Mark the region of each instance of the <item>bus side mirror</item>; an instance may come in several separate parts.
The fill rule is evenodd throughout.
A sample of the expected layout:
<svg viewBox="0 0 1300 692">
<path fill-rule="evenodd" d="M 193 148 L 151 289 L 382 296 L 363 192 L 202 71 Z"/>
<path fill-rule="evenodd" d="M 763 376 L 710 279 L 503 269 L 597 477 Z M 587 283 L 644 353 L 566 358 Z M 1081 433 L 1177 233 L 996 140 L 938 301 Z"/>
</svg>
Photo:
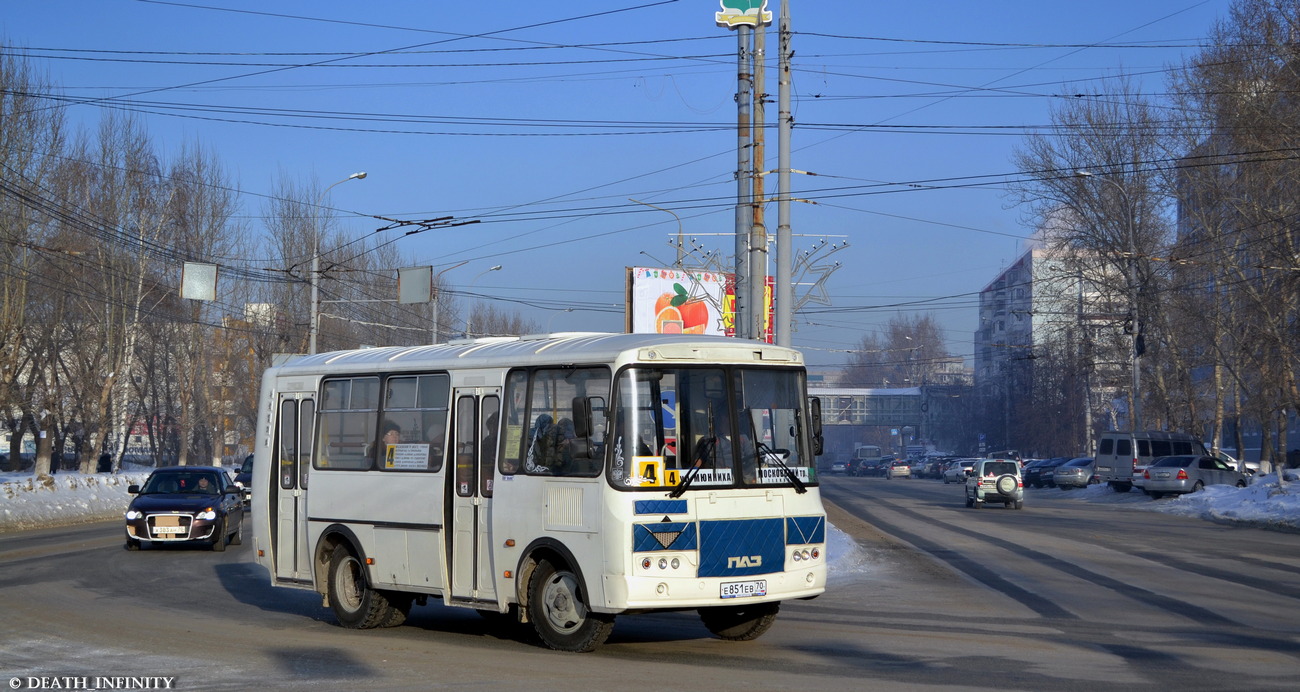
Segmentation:
<svg viewBox="0 0 1300 692">
<path fill-rule="evenodd" d="M 822 416 L 820 398 L 816 397 L 811 397 L 809 401 L 811 412 L 811 427 L 812 435 L 813 453 L 816 457 L 822 455 L 824 451 L 824 444 L 822 428 Z"/>
<path fill-rule="evenodd" d="M 601 397 L 575 397 L 572 402 L 574 433 L 578 439 L 592 444 L 583 445 L 589 450 L 596 451 L 594 445 L 603 442 L 603 435 L 606 418 L 605 400 Z"/>
</svg>

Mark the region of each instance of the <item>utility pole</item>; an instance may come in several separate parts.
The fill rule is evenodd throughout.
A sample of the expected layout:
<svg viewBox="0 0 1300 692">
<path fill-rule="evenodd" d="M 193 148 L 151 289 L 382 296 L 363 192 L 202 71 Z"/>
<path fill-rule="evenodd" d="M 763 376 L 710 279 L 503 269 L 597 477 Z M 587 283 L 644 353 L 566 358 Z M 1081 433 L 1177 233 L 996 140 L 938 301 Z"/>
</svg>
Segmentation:
<svg viewBox="0 0 1300 692">
<path fill-rule="evenodd" d="M 757 3 L 732 3 L 736 5 L 744 4 L 745 8 L 727 6 L 727 2 L 722 2 L 722 11 L 715 13 L 715 20 L 718 25 L 737 29 L 738 45 L 737 63 L 738 81 L 736 97 L 737 107 L 737 198 L 735 210 L 735 260 L 733 288 L 733 322 L 734 336 L 738 338 L 761 338 L 761 329 L 756 331 L 754 324 L 762 325 L 761 316 L 756 322 L 754 313 L 762 308 L 762 299 L 766 273 L 765 258 L 760 269 L 762 278 L 755 283 L 751 264 L 758 264 L 758 257 L 750 258 L 751 253 L 756 246 L 751 236 L 751 227 L 756 221 L 754 203 L 762 204 L 761 195 L 753 200 L 753 190 L 761 190 L 761 182 L 755 188 L 747 178 L 753 174 L 751 157 L 753 142 L 751 112 L 753 76 L 752 71 L 751 28 L 767 26 L 772 20 L 772 13 L 766 10 L 767 0 Z M 766 252 L 766 239 L 761 246 Z M 756 305 L 754 295 L 760 296 Z"/>
<path fill-rule="evenodd" d="M 749 50 L 751 27 L 747 24 L 739 24 L 737 32 L 738 39 L 737 132 L 737 200 L 735 208 L 734 250 L 735 256 L 733 299 L 733 320 L 734 336 L 738 338 L 750 338 L 750 310 L 748 290 L 749 284 L 749 239 L 752 216 L 750 197 L 752 189 L 748 178 L 751 172 L 751 90 L 752 76 L 749 71 Z"/>
<path fill-rule="evenodd" d="M 774 316 L 773 327 L 776 345 L 792 347 L 792 324 L 793 302 L 792 275 L 792 235 L 790 217 L 791 132 L 792 128 L 790 74 L 792 53 L 790 47 L 791 32 L 789 10 L 790 0 L 782 0 L 779 27 L 778 108 L 778 222 L 777 230 L 774 299 Z"/>
<path fill-rule="evenodd" d="M 751 54 L 753 80 L 753 153 L 752 157 L 753 185 L 752 216 L 749 241 L 749 337 L 760 341 L 765 340 L 765 327 L 767 320 L 766 280 L 767 276 L 767 236 L 764 218 L 765 124 L 765 67 L 765 48 L 766 26 L 760 21 L 754 30 L 754 50 Z"/>
</svg>

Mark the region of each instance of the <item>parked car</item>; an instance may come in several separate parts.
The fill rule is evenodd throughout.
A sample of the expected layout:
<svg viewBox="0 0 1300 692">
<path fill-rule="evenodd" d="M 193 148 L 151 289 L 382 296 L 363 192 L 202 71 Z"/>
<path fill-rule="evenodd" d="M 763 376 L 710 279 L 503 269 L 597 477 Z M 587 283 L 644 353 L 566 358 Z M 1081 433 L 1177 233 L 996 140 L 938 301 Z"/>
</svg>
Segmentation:
<svg viewBox="0 0 1300 692">
<path fill-rule="evenodd" d="M 245 506 L 248 506 L 251 502 L 252 485 L 251 480 L 251 476 L 253 469 L 254 454 L 250 454 L 245 457 L 233 479 L 235 484 L 242 491 Z"/>
<path fill-rule="evenodd" d="M 908 460 L 897 460 L 889 463 L 889 466 L 885 468 L 883 472 L 886 479 L 903 478 L 911 478 L 911 466 Z"/>
<path fill-rule="evenodd" d="M 1231 455 L 1221 450 L 1211 450 L 1210 455 L 1215 457 L 1226 464 L 1229 468 L 1240 471 L 1249 477 L 1258 474 L 1260 466 L 1258 461 L 1239 461 Z"/>
<path fill-rule="evenodd" d="M 244 509 L 241 491 L 220 467 L 204 466 L 177 466 L 157 469 L 147 478 L 143 486 L 132 484 L 127 492 L 135 496 L 125 513 L 126 549 L 133 550 L 156 543 L 205 542 L 215 551 L 224 551 L 228 540 L 231 545 L 241 544 Z"/>
<path fill-rule="evenodd" d="M 1023 470 L 1023 480 L 1025 485 L 1037 488 L 1041 488 L 1048 484 L 1049 479 L 1044 477 L 1044 473 L 1054 469 L 1058 466 L 1069 461 L 1068 457 L 1054 457 L 1056 458 L 1043 459 L 1026 466 Z"/>
<path fill-rule="evenodd" d="M 1000 503 L 1007 507 L 1013 507 L 1018 510 L 1023 508 L 1024 486 L 1019 463 L 1011 459 L 982 459 L 974 463 L 972 471 L 966 478 L 965 491 L 966 507 L 980 508 L 986 503 Z"/>
<path fill-rule="evenodd" d="M 1142 487 L 1145 481 L 1144 470 L 1157 458 L 1176 455 L 1209 455 L 1201 441 L 1186 433 L 1162 431 L 1106 431 L 1099 440 L 1096 458 L 1096 471 L 1100 479 L 1118 492 L 1129 492 L 1133 486 Z"/>
<path fill-rule="evenodd" d="M 1197 455 L 1164 456 L 1155 460 L 1144 472 L 1143 490 L 1153 498 L 1159 498 L 1166 494 L 1179 494 L 1199 491 L 1210 485 L 1232 485 L 1244 488 L 1248 483 L 1246 475 L 1228 467 L 1224 462 L 1214 457 Z"/>
<path fill-rule="evenodd" d="M 1056 486 L 1064 490 L 1079 487 L 1084 487 L 1099 482 L 1095 475 L 1095 462 L 1093 457 L 1077 457 L 1055 468 L 1053 472 L 1053 481 Z"/>
<path fill-rule="evenodd" d="M 974 466 L 977 460 L 973 459 L 959 459 L 952 462 L 944 472 L 943 477 L 944 483 L 963 483 L 966 477 L 966 471 Z"/>
</svg>

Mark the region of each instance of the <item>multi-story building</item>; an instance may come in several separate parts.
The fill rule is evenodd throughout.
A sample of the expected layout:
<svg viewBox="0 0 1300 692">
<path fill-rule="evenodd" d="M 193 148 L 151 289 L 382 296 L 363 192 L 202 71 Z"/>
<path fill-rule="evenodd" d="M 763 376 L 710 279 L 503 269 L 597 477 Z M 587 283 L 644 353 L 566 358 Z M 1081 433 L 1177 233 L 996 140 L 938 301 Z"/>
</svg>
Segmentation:
<svg viewBox="0 0 1300 692">
<path fill-rule="evenodd" d="M 981 291 L 979 302 L 979 327 L 974 336 L 975 390 L 985 407 L 984 434 L 989 444 L 1016 447 L 1014 419 L 1018 407 L 1031 400 L 1035 380 L 1033 363 L 1047 352 L 1066 355 L 1081 366 L 1082 386 L 1080 409 L 1088 418 L 1097 409 L 1113 409 L 1116 405 L 1115 388 L 1125 355 L 1112 352 L 1112 340 L 1104 338 L 1124 320 L 1107 294 L 1088 279 L 1082 262 L 1067 259 L 1047 249 L 1035 248 L 1024 253 Z M 1079 440 L 1074 448 L 1084 448 L 1092 438 L 1088 435 L 1086 440 Z M 1090 430 L 1093 426 L 1090 419 L 1079 422 Z"/>
</svg>

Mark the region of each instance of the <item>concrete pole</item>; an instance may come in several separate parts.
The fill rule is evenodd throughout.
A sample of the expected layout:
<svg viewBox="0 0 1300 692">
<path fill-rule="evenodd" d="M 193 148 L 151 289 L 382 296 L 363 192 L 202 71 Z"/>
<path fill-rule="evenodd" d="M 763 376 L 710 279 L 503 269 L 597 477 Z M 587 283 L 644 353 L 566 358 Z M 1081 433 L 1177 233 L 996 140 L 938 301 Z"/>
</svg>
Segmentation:
<svg viewBox="0 0 1300 692">
<path fill-rule="evenodd" d="M 790 76 L 791 64 L 789 0 L 782 0 L 779 24 L 778 115 L 778 225 L 777 229 L 774 298 L 775 310 L 773 327 L 776 345 L 792 347 L 792 318 L 793 300 L 792 277 L 792 236 L 790 214 L 791 131 L 793 124 L 791 113 L 791 85 Z"/>
<path fill-rule="evenodd" d="M 767 235 L 764 220 L 765 121 L 765 45 L 766 27 L 760 19 L 754 30 L 754 50 L 751 54 L 753 81 L 753 154 L 752 158 L 753 182 L 752 223 L 750 231 L 749 256 L 749 275 L 750 337 L 757 340 L 764 340 L 764 328 L 766 320 Z"/>
<path fill-rule="evenodd" d="M 748 179 L 750 174 L 751 134 L 751 76 L 749 72 L 749 50 L 751 27 L 743 24 L 737 27 L 738 44 L 737 129 L 737 198 L 735 212 L 735 224 L 734 311 L 733 316 L 734 336 L 738 338 L 750 338 L 749 329 L 748 279 L 749 231 L 752 212 L 750 206 L 751 185 Z"/>
</svg>

